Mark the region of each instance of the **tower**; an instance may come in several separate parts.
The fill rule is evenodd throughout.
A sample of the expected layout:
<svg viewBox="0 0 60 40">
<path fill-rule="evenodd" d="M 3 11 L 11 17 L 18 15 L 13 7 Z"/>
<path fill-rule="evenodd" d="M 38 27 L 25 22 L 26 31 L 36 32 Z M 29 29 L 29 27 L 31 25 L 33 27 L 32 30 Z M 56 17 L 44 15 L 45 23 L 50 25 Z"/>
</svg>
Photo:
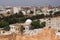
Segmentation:
<svg viewBox="0 0 60 40">
<path fill-rule="evenodd" d="M 36 2 L 34 0 L 33 4 L 33 8 L 34 14 L 32 15 L 36 15 Z"/>
</svg>

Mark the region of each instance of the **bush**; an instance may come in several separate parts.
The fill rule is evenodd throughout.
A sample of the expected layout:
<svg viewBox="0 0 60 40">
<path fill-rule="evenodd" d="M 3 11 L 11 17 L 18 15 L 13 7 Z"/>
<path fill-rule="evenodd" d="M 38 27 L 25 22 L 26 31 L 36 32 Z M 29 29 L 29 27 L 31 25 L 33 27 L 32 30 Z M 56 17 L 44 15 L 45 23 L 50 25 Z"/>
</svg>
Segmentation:
<svg viewBox="0 0 60 40">
<path fill-rule="evenodd" d="M 50 11 L 48 12 L 52 14 L 53 12 L 54 11 Z"/>
<path fill-rule="evenodd" d="M 35 12 L 31 11 L 30 10 L 30 14 L 33 14 Z"/>
<path fill-rule="evenodd" d="M 46 22 L 41 22 L 40 26 L 43 28 L 44 27 L 45 27 Z"/>
<path fill-rule="evenodd" d="M 4 28 L 4 30 L 8 31 L 10 27 L 9 28 L 9 23 L 5 21 L 1 21 L 0 24 L 0 28 Z"/>
<path fill-rule="evenodd" d="M 31 24 L 32 28 L 35 29 L 40 27 L 40 23 L 37 21 L 33 21 Z"/>
<path fill-rule="evenodd" d="M 58 11 L 53 14 L 56 16 L 58 16 L 59 15 L 60 17 L 60 11 Z"/>
<path fill-rule="evenodd" d="M 34 29 L 41 28 L 45 27 L 46 22 L 41 22 L 41 23 L 38 21 L 33 21 L 31 24 L 31 29 Z"/>
</svg>

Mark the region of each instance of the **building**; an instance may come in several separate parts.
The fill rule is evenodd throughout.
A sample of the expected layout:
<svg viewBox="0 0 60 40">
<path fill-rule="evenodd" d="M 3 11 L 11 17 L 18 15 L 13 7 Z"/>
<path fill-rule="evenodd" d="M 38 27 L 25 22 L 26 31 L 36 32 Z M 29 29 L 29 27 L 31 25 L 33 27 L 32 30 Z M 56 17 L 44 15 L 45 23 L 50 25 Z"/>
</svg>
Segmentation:
<svg viewBox="0 0 60 40">
<path fill-rule="evenodd" d="M 22 10 L 20 6 L 16 6 L 14 8 L 13 6 L 13 11 L 14 15 L 16 13 L 20 13 L 18 12 Z"/>
<path fill-rule="evenodd" d="M 8 13 L 13 14 L 13 7 L 9 6 L 5 7 L 6 13 L 10 12 Z"/>
<path fill-rule="evenodd" d="M 60 21 L 59 23 L 60 19 L 59 17 L 55 17 L 53 18 L 52 18 L 40 19 L 41 22 L 45 21 L 46 22 L 46 26 L 45 27 L 49 28 L 50 27 L 56 29 L 57 31 L 60 30 Z"/>
<path fill-rule="evenodd" d="M 22 23 L 18 23 L 9 25 L 10 27 L 10 31 L 13 32 L 17 33 L 21 31 L 19 31 L 22 24 L 23 26 L 23 23 Z"/>
<path fill-rule="evenodd" d="M 27 33 L 29 30 L 29 28 L 32 21 L 31 19 L 27 19 L 24 24 L 25 30 Z"/>
<path fill-rule="evenodd" d="M 2 14 L 6 13 L 5 8 L 1 6 L 0 7 L 0 14 Z"/>
<path fill-rule="evenodd" d="M 29 27 L 32 21 L 33 20 L 27 19 L 25 23 L 18 23 L 9 25 L 10 27 L 10 31 L 12 32 L 19 33 L 20 31 L 21 26 L 23 26 L 25 28 L 25 32 L 28 32 L 29 31 Z"/>
</svg>

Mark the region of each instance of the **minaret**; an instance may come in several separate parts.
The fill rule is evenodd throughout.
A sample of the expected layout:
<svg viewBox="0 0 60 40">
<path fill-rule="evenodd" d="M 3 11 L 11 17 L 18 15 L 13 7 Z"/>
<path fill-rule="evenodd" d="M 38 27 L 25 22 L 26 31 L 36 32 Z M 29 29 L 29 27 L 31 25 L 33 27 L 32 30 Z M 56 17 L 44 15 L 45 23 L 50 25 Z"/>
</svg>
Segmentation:
<svg viewBox="0 0 60 40">
<path fill-rule="evenodd" d="M 34 14 L 32 15 L 36 15 L 36 11 L 35 13 L 36 8 L 34 6 Z"/>
<path fill-rule="evenodd" d="M 33 6 L 34 14 L 32 15 L 36 15 L 36 2 L 34 0 Z"/>
</svg>

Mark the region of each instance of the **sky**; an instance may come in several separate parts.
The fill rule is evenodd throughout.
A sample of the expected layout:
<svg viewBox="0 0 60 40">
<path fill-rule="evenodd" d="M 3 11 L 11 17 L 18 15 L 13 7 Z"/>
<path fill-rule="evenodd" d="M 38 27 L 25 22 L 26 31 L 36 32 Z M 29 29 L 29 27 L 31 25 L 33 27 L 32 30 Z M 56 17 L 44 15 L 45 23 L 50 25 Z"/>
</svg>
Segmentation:
<svg viewBox="0 0 60 40">
<path fill-rule="evenodd" d="M 47 4 L 47 5 L 51 4 L 49 5 L 56 6 L 60 6 L 60 0 L 0 0 L 0 5 L 9 6 L 33 6 L 35 3 L 35 6 L 43 6 Z"/>
</svg>

